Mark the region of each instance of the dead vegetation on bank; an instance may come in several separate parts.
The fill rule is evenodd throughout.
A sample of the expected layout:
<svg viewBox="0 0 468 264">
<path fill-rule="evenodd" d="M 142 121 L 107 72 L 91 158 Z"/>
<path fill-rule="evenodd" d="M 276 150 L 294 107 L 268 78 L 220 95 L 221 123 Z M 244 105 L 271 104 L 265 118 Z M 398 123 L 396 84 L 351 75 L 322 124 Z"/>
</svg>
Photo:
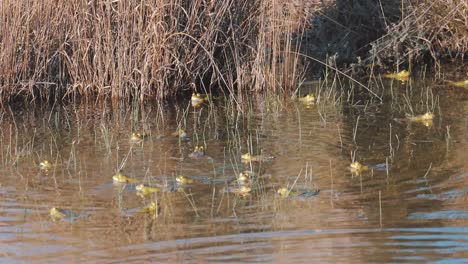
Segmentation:
<svg viewBox="0 0 468 264">
<path fill-rule="evenodd" d="M 260 0 L 251 1 L 171 0 L 133 1 L 129 0 L 109 1 L 58 1 L 4 0 L 0 2 L 0 73 L 1 97 L 4 102 L 20 94 L 32 98 L 57 98 L 93 95 L 116 98 L 167 98 L 186 90 L 196 89 L 201 91 L 216 87 L 243 90 L 260 90 L 267 86 L 276 89 L 288 89 L 295 86 L 300 72 L 296 68 L 298 57 L 287 51 L 298 51 L 297 43 L 305 18 L 295 7 L 298 1 Z"/>
<path fill-rule="evenodd" d="M 307 43 L 303 45 L 304 52 L 323 60 L 327 59 L 330 64 L 345 67 L 352 65 L 363 66 L 377 66 L 382 69 L 389 69 L 393 71 L 409 67 L 409 65 L 436 64 L 456 61 L 462 64 L 468 51 L 468 2 L 464 0 L 401 0 L 375 1 L 337 0 L 330 3 L 313 18 L 311 28 L 306 34 L 305 39 Z"/>
<path fill-rule="evenodd" d="M 308 62 L 302 53 L 336 66 L 353 64 L 389 66 L 394 69 L 409 62 L 420 63 L 429 57 L 437 61 L 446 57 L 462 59 L 468 48 L 468 4 L 463 0 L 434 0 L 353 1 L 349 0 L 323 1 L 314 0 L 306 1 L 254 0 L 250 1 L 178 0 L 154 0 L 141 2 L 128 0 L 110 1 L 58 1 L 2 0 L 0 6 L 0 96 L 2 103 L 17 98 L 56 100 L 66 98 L 71 99 L 89 95 L 107 98 L 142 100 L 146 98 L 162 99 L 193 91 L 226 90 L 232 94 L 259 90 L 285 91 L 294 89 L 302 78 L 304 69 L 299 62 L 315 70 L 319 68 Z"/>
</svg>

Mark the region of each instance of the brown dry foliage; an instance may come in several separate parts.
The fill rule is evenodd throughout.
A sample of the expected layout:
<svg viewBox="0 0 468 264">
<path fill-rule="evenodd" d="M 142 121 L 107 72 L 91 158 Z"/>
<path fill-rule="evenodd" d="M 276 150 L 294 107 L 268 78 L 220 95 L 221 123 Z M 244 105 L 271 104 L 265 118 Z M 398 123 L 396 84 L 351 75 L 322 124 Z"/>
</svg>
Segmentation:
<svg viewBox="0 0 468 264">
<path fill-rule="evenodd" d="M 453 59 L 462 61 L 468 50 L 468 2 L 464 0 L 391 0 L 381 1 L 359 0 L 327 0 L 325 5 L 313 16 L 310 27 L 306 30 L 303 45 L 303 52 L 313 57 L 323 60 L 329 58 L 328 63 L 342 67 L 352 64 L 356 66 L 367 66 L 376 65 L 394 70 L 400 66 L 406 67 L 410 64 L 423 64 L 431 61 L 438 63 L 447 59 Z M 360 67 L 367 70 L 369 67 Z"/>
<path fill-rule="evenodd" d="M 227 88 L 232 93 L 236 90 L 289 89 L 295 86 L 302 72 L 297 67 L 298 56 L 290 51 L 297 51 L 305 17 L 300 1 L 260 0 L 243 1 L 231 0 L 222 1 L 210 0 L 157 0 L 143 1 L 121 0 L 90 1 L 24 0 L 0 0 L 0 97 L 4 103 L 19 95 L 32 99 L 39 98 L 52 100 L 87 95 L 94 95 L 112 98 L 136 98 L 142 100 L 146 98 L 168 98 L 186 90 L 195 89 L 202 91 L 220 87 Z"/>
<path fill-rule="evenodd" d="M 410 62 L 417 64 L 422 62 L 429 56 L 433 61 L 437 63 L 446 58 L 463 60 L 468 51 L 468 2 L 464 0 L 412 0 L 410 1 L 402 1 L 402 18 L 398 23 L 393 25 L 387 29 L 387 33 L 383 37 L 372 43 L 373 48 L 370 53 L 379 60 L 379 64 L 384 65 L 389 63 L 398 65 Z"/>
</svg>

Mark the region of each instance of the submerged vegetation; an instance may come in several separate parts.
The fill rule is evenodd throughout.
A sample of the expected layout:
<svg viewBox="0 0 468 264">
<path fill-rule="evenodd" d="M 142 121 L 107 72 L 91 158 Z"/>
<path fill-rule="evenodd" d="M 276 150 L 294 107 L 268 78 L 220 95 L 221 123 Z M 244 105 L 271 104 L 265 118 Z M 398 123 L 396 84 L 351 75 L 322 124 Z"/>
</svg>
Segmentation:
<svg viewBox="0 0 468 264">
<path fill-rule="evenodd" d="M 199 94 L 211 91 L 221 92 L 226 91 L 240 99 L 245 91 L 294 91 L 303 78 L 306 67 L 315 71 L 322 69 L 310 64 L 311 60 L 335 69 L 344 63 L 389 67 L 393 71 L 409 67 L 408 63 L 421 64 L 428 55 L 437 61 L 446 57 L 463 59 L 467 51 L 468 35 L 466 23 L 468 16 L 467 2 L 463 0 L 354 1 L 343 0 L 329 1 L 298 1 L 261 0 L 245 1 L 184 0 L 120 1 L 65 1 L 58 4 L 54 1 L 4 0 L 0 5 L 0 101 L 7 102 L 17 98 L 55 100 L 66 98 L 74 99 L 90 95 L 123 100 L 165 99 L 181 94 L 194 94 L 192 103 L 199 104 L 210 99 Z"/>
<path fill-rule="evenodd" d="M 174 252 L 189 252 L 190 259 L 200 251 L 212 258 L 212 246 L 221 245 L 219 255 L 232 256 L 246 245 L 255 251 L 241 250 L 243 255 L 263 257 L 269 254 L 259 250 L 257 241 L 275 250 L 281 246 L 286 257 L 299 252 L 307 257 L 317 252 L 335 250 L 329 242 L 339 236 L 346 242 L 339 251 L 327 255 L 340 258 L 335 261 L 313 258 L 319 262 L 351 262 L 344 252 L 351 243 L 350 256 L 372 244 L 371 260 L 380 251 L 392 250 L 387 260 L 406 253 L 416 238 L 405 238 L 405 244 L 392 246 L 402 229 L 421 227 L 420 234 L 441 226 L 463 227 L 463 223 L 444 215 L 444 221 L 423 219 L 418 213 L 464 212 L 466 193 L 466 112 L 468 105 L 459 89 L 445 82 L 408 77 L 406 81 L 393 78 L 377 78 L 373 90 L 383 101 L 371 100 L 342 78 L 331 75 L 325 79 L 304 85 L 295 92 L 297 96 L 263 93 L 246 99 L 241 110 L 230 97 L 213 96 L 209 102 L 194 106 L 190 97 L 172 104 L 111 104 L 106 100 L 53 106 L 35 105 L 32 111 L 6 111 L 0 117 L 0 192 L 3 201 L 0 210 L 6 226 L 14 227 L 4 232 L 23 247 L 39 248 L 39 253 L 32 249 L 26 258 L 36 257 L 43 262 L 53 257 L 55 261 L 75 254 L 82 247 L 99 253 L 85 257 L 90 263 L 97 259 L 120 262 L 133 256 L 155 262 L 161 251 L 162 263 Z M 350 243 L 357 233 L 366 239 L 377 236 L 376 242 Z M 444 92 L 456 92 L 456 96 L 439 96 Z M 449 234 L 456 234 L 455 242 L 459 240 L 458 232 L 451 230 Z M 301 248 L 297 245 L 312 245 L 312 248 Z M 427 251 L 418 254 L 428 259 Z M 466 248 L 453 247 L 461 253 Z M 8 247 L 7 252 L 21 252 Z M 64 245 L 73 249 L 63 252 Z M 41 255 L 45 248 L 50 253 Z M 15 259 L 24 259 L 21 253 Z M 324 240 L 326 244 L 316 248 Z"/>
</svg>

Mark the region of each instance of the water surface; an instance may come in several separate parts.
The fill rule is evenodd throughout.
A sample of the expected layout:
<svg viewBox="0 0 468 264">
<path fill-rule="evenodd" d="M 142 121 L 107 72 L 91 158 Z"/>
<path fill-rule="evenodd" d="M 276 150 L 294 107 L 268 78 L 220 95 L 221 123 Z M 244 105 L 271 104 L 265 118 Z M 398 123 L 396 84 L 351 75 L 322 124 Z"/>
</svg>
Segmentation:
<svg viewBox="0 0 468 264">
<path fill-rule="evenodd" d="M 64 263 L 95 262 L 99 263 L 184 262 L 277 262 L 357 263 L 364 262 L 431 262 L 468 263 L 468 232 L 467 225 L 468 171 L 467 162 L 468 137 L 466 92 L 455 92 L 453 87 L 438 86 L 426 81 L 399 82 L 383 81 L 382 102 L 363 100 L 356 90 L 354 99 L 314 83 L 303 88 L 303 93 L 308 91 L 321 92 L 320 101 L 315 105 L 307 106 L 288 98 L 255 98 L 242 102 L 241 112 L 230 99 L 215 98 L 214 104 L 195 108 L 187 101 L 160 105 L 148 102 L 145 106 L 129 108 L 112 105 L 85 103 L 51 108 L 40 106 L 2 114 L 0 140 L 0 220 L 1 262 L 16 263 L 32 262 Z M 111 179 L 119 168 L 139 182 L 165 185 L 164 191 L 143 199 L 136 195 L 135 184 L 117 185 Z M 260 172 L 261 186 L 248 196 L 227 191 L 236 186 L 236 175 L 247 168 Z M 285 186 L 320 189 L 319 195 L 282 198 L 276 191 Z M 421 114 L 429 111 L 436 113 L 432 124 L 411 122 L 404 118 L 407 113 Z M 52 207 L 64 208 L 80 215 L 72 219 L 53 220 L 48 213 Z M 271 161 L 242 164 L 241 155 L 248 152 L 276 157 Z M 152 201 L 160 203 L 158 216 L 138 213 L 138 209 Z M 353 159 L 366 165 L 371 169 L 358 175 L 351 173 L 348 167 Z M 209 157 L 198 159 L 188 158 L 196 146 L 204 146 Z M 189 176 L 195 183 L 181 186 L 174 183 L 177 175 Z M 132 143 L 130 137 L 132 132 L 149 133 L 143 142 Z M 179 139 L 171 134 L 179 127 L 187 131 L 188 139 Z M 48 171 L 40 170 L 39 163 L 46 159 L 56 165 Z"/>
</svg>

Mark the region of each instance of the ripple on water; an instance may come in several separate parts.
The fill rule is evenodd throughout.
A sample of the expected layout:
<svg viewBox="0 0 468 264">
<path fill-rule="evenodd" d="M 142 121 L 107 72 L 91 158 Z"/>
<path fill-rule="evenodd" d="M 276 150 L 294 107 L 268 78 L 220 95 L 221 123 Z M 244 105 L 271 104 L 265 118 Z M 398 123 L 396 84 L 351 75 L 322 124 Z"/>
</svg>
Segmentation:
<svg viewBox="0 0 468 264">
<path fill-rule="evenodd" d="M 0 133 L 0 240 L 2 244 L 0 262 L 105 262 L 248 262 L 289 263 L 293 262 L 364 263 L 466 261 L 467 242 L 465 224 L 468 213 L 464 208 L 467 196 L 466 149 L 467 125 L 442 116 L 429 128 L 419 124 L 393 121 L 395 117 L 402 117 L 410 108 L 417 112 L 426 111 L 428 98 L 407 101 L 392 95 L 392 104 L 355 101 L 351 105 L 341 101 L 329 106 L 318 105 L 308 108 L 289 102 L 288 106 L 275 112 L 264 105 L 252 104 L 253 119 L 248 113 L 240 114 L 234 109 L 225 116 L 224 107 L 194 111 L 175 104 L 156 111 L 152 108 L 136 113 L 117 109 L 102 117 L 103 109 L 88 108 L 93 114 L 80 118 L 79 109 L 71 108 L 66 121 L 45 122 L 56 113 L 47 112 L 26 122 L 1 122 L 0 127 L 13 133 Z M 273 161 L 254 164 L 261 172 L 259 188 L 246 197 L 222 191 L 243 171 L 250 169 L 250 164 L 242 164 L 240 154 L 248 151 L 277 157 Z M 134 184 L 119 186 L 113 184 L 112 175 L 121 167 L 130 176 L 142 182 L 174 185 L 176 175 L 183 175 L 195 180 L 189 186 L 178 186 L 144 198 L 137 197 Z M 318 187 L 321 191 L 317 196 L 301 199 L 281 199 L 276 192 L 280 187 L 299 188 Z M 52 207 L 67 208 L 89 216 L 75 222 L 50 220 L 49 211 Z M 450 113 L 459 121 L 467 116 L 459 102 L 440 97 L 440 112 Z M 161 212 L 156 219 L 134 211 L 156 199 L 161 204 Z M 36 162 L 45 158 L 58 161 L 61 165 L 48 173 L 39 173 Z M 348 167 L 353 157 L 372 169 L 360 175 L 351 175 Z M 211 159 L 186 159 L 196 145 L 204 145 Z M 151 136 L 141 144 L 130 144 L 129 137 L 133 131 L 151 131 Z M 156 134 L 170 135 L 179 125 L 188 131 L 189 137 L 181 141 L 171 136 L 159 139 Z M 12 153 L 18 149 L 31 154 L 15 157 Z M 450 125 L 450 139 L 445 135 Z M 65 105 L 56 112 L 68 110 Z M 420 95 L 432 94 L 424 90 Z"/>
</svg>

